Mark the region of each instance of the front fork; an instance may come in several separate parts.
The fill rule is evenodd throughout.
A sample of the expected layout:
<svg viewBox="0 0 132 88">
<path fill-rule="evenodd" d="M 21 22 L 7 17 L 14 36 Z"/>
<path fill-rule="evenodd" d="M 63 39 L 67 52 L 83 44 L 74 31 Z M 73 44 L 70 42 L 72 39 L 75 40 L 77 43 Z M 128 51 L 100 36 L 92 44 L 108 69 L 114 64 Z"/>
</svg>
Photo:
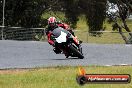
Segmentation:
<svg viewBox="0 0 132 88">
<path fill-rule="evenodd" d="M 82 52 L 82 48 L 81 44 L 75 45 L 77 44 L 72 43 L 72 44 L 77 50 L 83 54 Z"/>
</svg>

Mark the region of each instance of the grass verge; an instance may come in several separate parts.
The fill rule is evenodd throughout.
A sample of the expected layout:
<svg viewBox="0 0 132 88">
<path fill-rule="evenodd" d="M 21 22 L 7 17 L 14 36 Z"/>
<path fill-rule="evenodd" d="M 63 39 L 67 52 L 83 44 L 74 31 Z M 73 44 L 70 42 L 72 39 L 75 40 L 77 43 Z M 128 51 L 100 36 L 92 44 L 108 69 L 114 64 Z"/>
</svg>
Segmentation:
<svg viewBox="0 0 132 88">
<path fill-rule="evenodd" d="M 78 72 L 78 67 L 74 67 L 66 66 L 67 67 L 63 66 L 65 67 L 42 68 L 28 69 L 20 69 L 4 70 L 0 70 L 0 88 L 81 88 L 79 87 L 86 88 L 132 88 L 132 83 L 128 84 L 87 84 L 83 86 L 78 85 L 76 82 L 76 75 Z M 87 74 L 128 74 L 132 75 L 132 66 L 112 66 L 106 67 L 108 66 L 84 66 L 86 67 L 82 67 L 86 70 Z"/>
</svg>

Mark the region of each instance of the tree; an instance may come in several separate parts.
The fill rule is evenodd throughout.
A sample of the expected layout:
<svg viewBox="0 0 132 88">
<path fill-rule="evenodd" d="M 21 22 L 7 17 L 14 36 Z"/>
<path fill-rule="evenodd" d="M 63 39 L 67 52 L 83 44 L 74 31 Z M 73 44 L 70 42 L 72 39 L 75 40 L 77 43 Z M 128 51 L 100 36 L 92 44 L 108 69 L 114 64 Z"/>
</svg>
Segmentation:
<svg viewBox="0 0 132 88">
<path fill-rule="evenodd" d="M 46 19 L 42 19 L 41 16 L 44 13 L 48 10 L 53 11 L 59 11 L 64 12 L 67 19 L 67 22 L 74 28 L 76 28 L 77 21 L 79 20 L 78 17 L 81 14 L 85 14 L 87 19 L 87 23 L 89 27 L 89 31 L 99 31 L 101 30 L 103 26 L 103 22 L 105 19 L 105 13 L 106 9 L 105 4 L 106 6 L 106 0 L 14 0 L 8 0 L 6 1 L 5 12 L 5 26 L 14 26 L 31 27 L 41 27 L 46 24 Z M 92 33 L 95 34 L 95 33 L 96 32 Z M 1 16 L 1 12 L 0 14 Z"/>
<path fill-rule="evenodd" d="M 5 12 L 5 26 L 15 26 L 30 27 L 42 27 L 42 24 L 43 20 L 41 18 L 42 13 L 46 10 L 48 6 L 47 7 L 47 3 L 46 0 L 14 0 L 16 1 L 12 0 L 8 0 L 6 1 Z"/>
<path fill-rule="evenodd" d="M 77 21 L 80 19 L 78 19 L 79 13 L 78 4 L 78 0 L 68 0 L 66 1 L 65 2 L 65 9 L 66 7 L 65 14 L 67 19 L 70 25 L 71 24 L 73 25 L 70 27 L 75 28 L 76 28 Z"/>
<path fill-rule="evenodd" d="M 113 5 L 113 9 L 117 9 L 117 11 L 113 13 L 109 12 L 108 15 L 108 16 L 111 20 L 112 21 L 114 22 L 113 26 L 113 30 L 118 30 L 126 44 L 131 43 L 132 43 L 132 35 L 131 31 L 127 25 L 126 20 L 129 16 L 130 14 L 128 13 L 132 13 L 132 5 L 131 7 L 132 3 L 132 0 L 115 0 L 117 1 L 113 0 L 109 0 L 109 3 L 110 1 Z M 130 37 L 129 38 L 129 39 L 124 35 L 122 31 L 123 31 L 124 28 L 127 32 L 128 32 Z M 122 23 L 122 25 L 119 25 L 118 21 L 116 20 L 121 19 Z"/>
<path fill-rule="evenodd" d="M 79 0 L 79 7 L 81 11 L 81 13 L 85 14 L 87 22 L 87 24 L 89 27 L 89 33 L 90 31 L 91 35 L 96 36 L 96 35 L 100 35 L 100 32 L 96 32 L 94 31 L 99 31 L 103 29 L 103 22 L 105 19 L 106 5 L 106 0 Z"/>
</svg>

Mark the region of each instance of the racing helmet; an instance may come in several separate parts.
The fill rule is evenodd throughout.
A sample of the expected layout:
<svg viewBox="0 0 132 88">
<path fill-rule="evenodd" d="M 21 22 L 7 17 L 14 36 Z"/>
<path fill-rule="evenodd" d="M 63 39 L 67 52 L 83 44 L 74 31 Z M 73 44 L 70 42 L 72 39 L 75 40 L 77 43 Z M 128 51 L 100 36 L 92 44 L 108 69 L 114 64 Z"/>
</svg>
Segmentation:
<svg viewBox="0 0 132 88">
<path fill-rule="evenodd" d="M 54 27 L 56 24 L 56 18 L 54 17 L 49 17 L 48 20 L 48 24 L 50 27 Z"/>
</svg>

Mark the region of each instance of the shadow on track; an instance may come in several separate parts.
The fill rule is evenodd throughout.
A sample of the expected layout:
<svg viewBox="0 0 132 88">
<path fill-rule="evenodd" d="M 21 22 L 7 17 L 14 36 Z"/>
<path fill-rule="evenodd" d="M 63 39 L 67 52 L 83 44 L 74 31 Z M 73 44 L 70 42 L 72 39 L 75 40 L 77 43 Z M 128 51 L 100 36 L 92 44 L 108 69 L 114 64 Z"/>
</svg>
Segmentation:
<svg viewBox="0 0 132 88">
<path fill-rule="evenodd" d="M 70 58 L 58 59 L 51 59 L 54 60 L 71 60 L 80 59 L 76 57 L 70 57 Z"/>
</svg>

